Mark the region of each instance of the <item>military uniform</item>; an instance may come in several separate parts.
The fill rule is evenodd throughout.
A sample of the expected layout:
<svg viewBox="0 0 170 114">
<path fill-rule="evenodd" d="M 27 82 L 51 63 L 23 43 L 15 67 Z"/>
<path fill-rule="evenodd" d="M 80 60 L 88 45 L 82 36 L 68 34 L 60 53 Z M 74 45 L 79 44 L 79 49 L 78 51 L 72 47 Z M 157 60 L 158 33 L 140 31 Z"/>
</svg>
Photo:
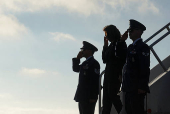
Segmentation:
<svg viewBox="0 0 170 114">
<path fill-rule="evenodd" d="M 136 91 L 137 89 L 141 89 L 146 91 L 149 92 L 148 82 L 149 80 L 150 70 L 149 65 L 150 67 L 150 50 L 149 46 L 142 41 L 142 39 L 140 39 L 133 45 L 134 44 L 129 45 L 128 50 L 126 66 L 126 69 L 123 76 L 123 81 L 122 90 L 126 92 Z"/>
<path fill-rule="evenodd" d="M 102 55 L 103 63 L 107 64 L 106 65 L 104 78 L 103 91 L 103 110 L 102 114 L 110 114 L 111 109 L 112 105 L 113 104 L 118 113 L 120 112 L 122 108 L 122 104 L 120 98 L 121 97 L 117 95 L 120 89 L 121 83 L 119 79 L 119 75 L 122 75 L 122 68 L 126 60 L 126 58 L 127 46 L 125 42 L 124 42 L 116 41 L 118 42 L 113 42 L 107 47 L 103 47 Z"/>
<path fill-rule="evenodd" d="M 99 92 L 99 80 L 100 70 L 100 66 L 97 60 L 95 60 L 93 56 L 90 57 L 86 59 L 88 60 L 84 61 L 80 66 L 80 59 L 74 58 L 72 59 L 73 63 L 73 71 L 78 72 L 79 72 L 79 80 L 76 93 L 74 99 L 77 102 L 79 102 L 79 108 L 80 114 L 94 114 L 94 111 L 96 102 L 93 103 L 89 103 L 89 100 L 92 99 L 97 101 Z M 88 43 L 87 45 L 87 42 L 83 42 L 84 45 L 83 49 L 88 48 L 91 46 L 93 47 L 94 46 Z"/>
<path fill-rule="evenodd" d="M 124 67 L 123 78 L 122 87 L 122 91 L 125 92 L 125 107 L 127 114 L 144 114 L 144 100 L 146 93 L 144 93 L 138 94 L 138 89 L 144 90 L 144 91 L 150 93 L 148 85 L 150 72 L 150 49 L 148 45 L 143 42 L 141 38 L 138 38 L 134 43 L 128 46 L 127 57 L 126 63 Z M 143 30 L 146 30 L 146 28 L 138 22 L 134 20 L 130 20 L 130 29 L 134 28 L 138 28 L 137 27 Z"/>
</svg>

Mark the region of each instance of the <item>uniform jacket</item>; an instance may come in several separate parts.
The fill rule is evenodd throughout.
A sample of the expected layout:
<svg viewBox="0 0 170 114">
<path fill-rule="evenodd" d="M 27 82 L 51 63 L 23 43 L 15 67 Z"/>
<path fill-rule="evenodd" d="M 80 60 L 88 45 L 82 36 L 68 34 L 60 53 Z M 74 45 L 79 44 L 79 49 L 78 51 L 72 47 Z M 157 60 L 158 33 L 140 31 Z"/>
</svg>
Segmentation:
<svg viewBox="0 0 170 114">
<path fill-rule="evenodd" d="M 140 39 L 133 45 L 134 44 L 129 45 L 128 50 L 126 63 L 123 76 L 122 90 L 126 92 L 137 91 L 139 89 L 145 90 L 145 91 L 149 92 L 148 81 L 149 83 L 150 67 L 150 50 L 149 46 L 142 41 L 142 39 Z"/>
<path fill-rule="evenodd" d="M 105 70 L 104 83 L 108 81 L 119 81 L 118 78 L 118 76 L 122 74 L 122 70 L 123 66 L 124 65 L 126 60 L 127 46 L 125 42 L 121 42 L 117 41 L 119 42 L 115 42 L 111 43 L 108 47 L 103 47 L 102 56 L 103 63 L 107 64 L 106 65 Z M 116 74 L 118 75 L 113 75 L 116 73 L 114 72 L 118 72 Z"/>
<path fill-rule="evenodd" d="M 98 61 L 95 60 L 94 57 L 91 57 L 91 58 L 85 61 L 80 65 L 79 66 L 80 62 L 80 59 L 75 58 L 71 59 L 73 60 L 73 71 L 78 72 L 79 72 L 79 80 L 76 93 L 74 99 L 77 102 L 84 101 L 88 101 L 90 99 L 96 99 L 97 101 L 99 90 L 99 80 L 100 70 L 100 66 L 98 62 Z"/>
</svg>

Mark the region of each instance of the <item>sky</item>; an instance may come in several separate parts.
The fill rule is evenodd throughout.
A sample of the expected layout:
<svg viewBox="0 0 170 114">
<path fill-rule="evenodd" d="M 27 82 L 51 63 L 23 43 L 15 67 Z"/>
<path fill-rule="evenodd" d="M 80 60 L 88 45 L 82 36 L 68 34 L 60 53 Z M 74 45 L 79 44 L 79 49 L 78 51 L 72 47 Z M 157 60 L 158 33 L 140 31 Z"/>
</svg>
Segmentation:
<svg viewBox="0 0 170 114">
<path fill-rule="evenodd" d="M 91 0 L 17 0 L 0 0 L 0 77 L 0 113 L 3 114 L 79 114 L 77 103 L 73 100 L 78 81 L 78 73 L 72 72 L 72 58 L 76 57 L 82 46 L 82 41 L 87 41 L 95 45 L 100 50 L 93 55 L 99 61 L 102 71 L 104 70 L 105 66 L 102 61 L 102 49 L 104 42 L 104 36 L 103 27 L 112 24 L 116 26 L 122 34 L 126 31 L 129 26 L 129 19 L 135 19 L 142 23 L 146 26 L 146 30 L 142 36 L 143 40 L 145 40 L 165 25 L 170 22 L 169 8 L 170 0 Z M 165 59 L 170 54 L 169 50 L 170 36 L 169 36 L 154 47 L 161 60 Z M 151 69 L 158 63 L 151 53 Z M 165 29 L 163 32 L 148 43 L 148 46 L 150 44 L 167 32 Z M 133 42 L 129 39 L 125 42 L 129 45 Z M 95 114 L 98 114 L 98 104 L 96 104 L 96 109 Z M 84 58 L 80 60 L 83 62 Z"/>
</svg>

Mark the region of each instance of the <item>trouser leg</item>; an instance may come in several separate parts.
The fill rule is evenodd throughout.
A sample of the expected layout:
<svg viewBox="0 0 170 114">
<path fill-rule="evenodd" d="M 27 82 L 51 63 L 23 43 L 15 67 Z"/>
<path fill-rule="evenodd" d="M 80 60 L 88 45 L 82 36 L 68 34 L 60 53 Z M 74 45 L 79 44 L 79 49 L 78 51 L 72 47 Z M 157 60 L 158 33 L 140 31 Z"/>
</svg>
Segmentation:
<svg viewBox="0 0 170 114">
<path fill-rule="evenodd" d="M 144 114 L 144 103 L 145 95 L 147 94 L 139 94 L 136 92 L 129 92 L 127 93 L 126 91 L 125 98 L 125 109 L 127 113 L 128 114 Z"/>
<path fill-rule="evenodd" d="M 79 110 L 80 114 L 94 114 L 96 102 L 92 103 L 86 102 L 79 102 Z"/>
<path fill-rule="evenodd" d="M 79 114 L 83 114 L 81 104 L 79 101 L 78 106 L 79 110 Z"/>
<path fill-rule="evenodd" d="M 119 83 L 114 84 L 116 83 L 109 83 L 109 95 L 110 99 L 112 102 L 118 114 L 121 112 L 122 108 L 122 103 L 120 99 L 120 97 L 121 96 L 117 95 L 119 91 L 121 83 L 117 82 Z"/>
<path fill-rule="evenodd" d="M 103 109 L 102 114 L 110 114 L 111 108 L 112 108 L 112 104 L 113 104 L 118 114 L 121 112 L 122 108 L 122 103 L 120 99 L 120 96 L 116 94 L 119 92 L 120 87 L 120 83 L 116 83 L 116 84 L 112 82 L 110 82 L 108 83 L 106 85 L 106 82 L 104 87 L 103 90 Z"/>
<path fill-rule="evenodd" d="M 112 103 L 109 97 L 108 91 L 108 87 L 104 86 L 103 91 L 103 109 L 102 114 L 110 114 L 111 109 L 112 105 Z"/>
</svg>

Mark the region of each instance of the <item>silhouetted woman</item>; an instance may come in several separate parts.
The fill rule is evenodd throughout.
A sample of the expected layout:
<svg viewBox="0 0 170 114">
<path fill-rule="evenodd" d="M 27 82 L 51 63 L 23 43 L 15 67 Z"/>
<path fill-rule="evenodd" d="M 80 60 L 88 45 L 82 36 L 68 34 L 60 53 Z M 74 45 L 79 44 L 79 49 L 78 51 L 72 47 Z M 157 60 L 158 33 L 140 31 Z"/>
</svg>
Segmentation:
<svg viewBox="0 0 170 114">
<path fill-rule="evenodd" d="M 106 64 L 105 71 L 103 89 L 103 109 L 102 114 L 110 114 L 112 104 L 114 105 L 117 112 L 119 114 L 122 108 L 122 104 L 119 95 L 117 95 L 120 89 L 121 84 L 122 70 L 124 63 L 125 65 L 126 57 L 127 46 L 125 42 L 126 41 L 120 41 L 121 35 L 118 29 L 113 25 L 107 25 L 109 26 L 105 26 L 103 30 L 105 32 L 104 43 L 102 54 L 103 63 L 105 63 Z M 109 44 L 110 41 L 110 46 Z"/>
</svg>

